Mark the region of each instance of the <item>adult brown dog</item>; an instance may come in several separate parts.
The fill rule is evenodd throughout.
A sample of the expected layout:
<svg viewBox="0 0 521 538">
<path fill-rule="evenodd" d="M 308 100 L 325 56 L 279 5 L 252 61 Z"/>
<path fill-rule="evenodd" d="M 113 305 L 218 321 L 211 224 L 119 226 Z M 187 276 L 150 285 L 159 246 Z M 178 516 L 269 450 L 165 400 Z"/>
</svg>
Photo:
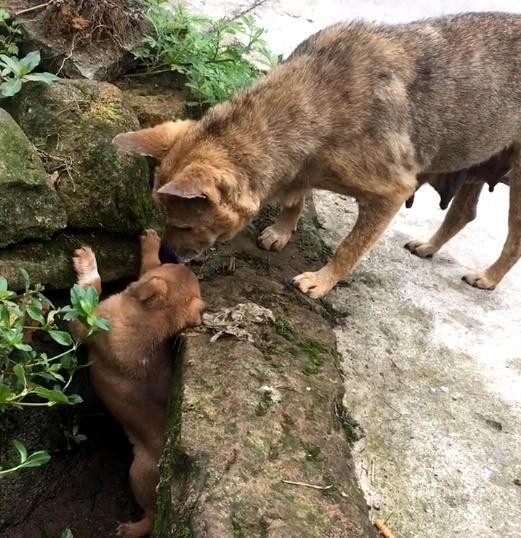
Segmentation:
<svg viewBox="0 0 521 538">
<path fill-rule="evenodd" d="M 198 280 L 188 268 L 182 265 L 167 264 L 161 265 L 158 257 L 160 240 L 154 230 L 147 230 L 141 238 L 141 268 L 139 280 L 127 287 L 125 291 L 101 301 L 97 309 L 97 315 L 109 320 L 111 327 L 109 332 L 95 334 L 87 340 L 91 364 L 90 373 L 93 387 L 110 412 L 123 426 L 133 446 L 133 460 L 130 470 L 130 482 L 135 497 L 145 514 L 139 522 L 121 524 L 116 532 L 118 536 L 129 538 L 146 536 L 153 528 L 156 488 L 159 478 L 158 464 L 163 450 L 167 407 L 172 378 L 172 355 L 169 338 L 189 326 L 200 324 L 203 305 Z M 79 284 L 84 287 L 94 286 L 99 295 L 101 291 L 101 282 L 94 254 L 90 248 L 84 247 L 75 252 L 73 262 Z M 83 328 L 76 322 L 71 329 L 78 334 Z"/>
<path fill-rule="evenodd" d="M 231 239 L 268 201 L 277 200 L 283 208 L 276 222 L 260 234 L 260 245 L 267 249 L 282 250 L 296 226 L 306 193 L 312 188 L 325 189 L 355 197 L 359 206 L 358 220 L 350 234 L 342 241 L 332 259 L 320 270 L 301 274 L 294 279 L 300 289 L 314 298 L 323 296 L 353 268 L 384 231 L 397 211 L 423 181 L 435 181 L 437 177 L 472 167 L 490 159 L 506 149 L 511 152 L 509 232 L 501 255 L 489 269 L 464 276 L 469 285 L 492 290 L 521 256 L 521 15 L 498 13 L 471 13 L 398 25 L 377 25 L 360 22 L 336 25 L 320 31 L 299 45 L 289 59 L 252 87 L 209 110 L 200 121 L 169 122 L 156 127 L 117 136 L 114 143 L 126 149 L 159 159 L 154 188 L 155 201 L 167 216 L 165 243 L 184 259 L 189 259 L 215 242 Z M 479 193 L 474 189 L 462 188 L 456 195 L 456 211 L 469 196 L 469 208 L 474 207 Z M 445 236 L 462 227 L 466 215 Z M 420 244 L 410 248 L 421 254 Z"/>
</svg>

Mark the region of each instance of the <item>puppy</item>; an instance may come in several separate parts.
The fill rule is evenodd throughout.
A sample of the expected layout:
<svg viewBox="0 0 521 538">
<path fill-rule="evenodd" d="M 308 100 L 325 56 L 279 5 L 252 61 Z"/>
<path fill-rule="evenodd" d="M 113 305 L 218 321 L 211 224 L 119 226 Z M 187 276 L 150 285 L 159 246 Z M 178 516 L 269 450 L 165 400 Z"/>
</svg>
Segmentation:
<svg viewBox="0 0 521 538">
<path fill-rule="evenodd" d="M 300 290 L 315 298 L 323 296 L 351 271 L 379 238 L 403 203 L 408 201 L 425 177 L 434 178 L 476 166 L 511 148 L 509 232 L 502 253 L 491 267 L 464 277 L 470 285 L 493 290 L 521 255 L 521 15 L 502 13 L 471 13 L 396 25 L 381 25 L 358 22 L 334 25 L 315 34 L 299 45 L 288 59 L 251 88 L 239 92 L 231 99 L 210 109 L 200 121 L 169 122 L 149 129 L 117 135 L 114 142 L 122 148 L 159 159 L 154 186 L 155 203 L 167 215 L 166 244 L 186 261 L 216 242 L 230 240 L 268 201 L 278 201 L 283 208 L 276 222 L 263 231 L 258 240 L 264 249 L 280 250 L 286 245 L 297 225 L 307 191 L 322 188 L 357 198 L 359 208 L 358 220 L 350 234 L 340 244 L 332 259 L 321 270 L 301 274 L 294 279 Z M 468 202 L 470 208 L 475 205 L 478 187 L 462 186 L 456 195 L 455 212 Z M 464 216 L 450 229 L 454 233 L 468 217 Z"/>
<path fill-rule="evenodd" d="M 144 511 L 144 518 L 137 522 L 121 524 L 116 531 L 118 536 L 129 538 L 145 536 L 153 529 L 156 488 L 159 478 L 158 464 L 163 449 L 167 407 L 172 381 L 172 354 L 168 339 L 187 327 L 200 324 L 203 307 L 198 280 L 188 268 L 182 265 L 167 264 L 161 265 L 158 257 L 160 239 L 154 230 L 146 230 L 141 238 L 141 267 L 139 280 L 126 288 L 123 292 L 101 301 L 95 313 L 110 322 L 111 331 L 96 333 L 87 340 L 91 365 L 90 372 L 93 388 L 111 413 L 123 426 L 133 446 L 133 460 L 130 470 L 130 481 L 135 498 Z M 94 253 L 89 247 L 82 247 L 75 252 L 73 259 L 78 284 L 85 288 L 93 285 L 99 295 L 102 288 Z M 76 321 L 71 329 L 79 336 L 83 329 Z"/>
</svg>

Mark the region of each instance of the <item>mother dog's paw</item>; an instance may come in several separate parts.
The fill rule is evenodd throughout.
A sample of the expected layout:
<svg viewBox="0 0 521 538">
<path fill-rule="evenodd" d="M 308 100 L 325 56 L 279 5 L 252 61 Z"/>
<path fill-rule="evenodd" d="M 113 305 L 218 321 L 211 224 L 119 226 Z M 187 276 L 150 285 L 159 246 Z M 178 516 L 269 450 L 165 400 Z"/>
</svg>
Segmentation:
<svg viewBox="0 0 521 538">
<path fill-rule="evenodd" d="M 489 278 L 483 273 L 471 273 L 462 277 L 462 280 L 468 284 L 476 288 L 487 290 L 494 290 L 497 284 L 498 283 Z"/>
<path fill-rule="evenodd" d="M 281 251 L 286 246 L 292 235 L 292 230 L 282 229 L 275 224 L 265 228 L 258 238 L 259 246 L 265 250 Z"/>
<path fill-rule="evenodd" d="M 332 276 L 330 270 L 326 267 L 323 268 L 315 272 L 306 272 L 296 276 L 293 280 L 293 284 L 305 294 L 314 299 L 320 298 L 327 294 L 336 284 L 339 280 Z"/>
<path fill-rule="evenodd" d="M 428 241 L 416 240 L 411 240 L 403 246 L 413 254 L 422 258 L 428 258 L 432 257 L 434 253 L 436 253 L 438 249 Z"/>
</svg>

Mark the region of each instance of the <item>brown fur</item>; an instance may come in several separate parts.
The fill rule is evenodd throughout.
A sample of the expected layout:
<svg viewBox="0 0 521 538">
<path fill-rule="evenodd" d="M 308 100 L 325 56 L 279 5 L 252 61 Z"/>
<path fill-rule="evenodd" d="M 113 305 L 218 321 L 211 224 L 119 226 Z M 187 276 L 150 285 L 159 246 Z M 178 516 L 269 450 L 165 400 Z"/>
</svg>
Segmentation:
<svg viewBox="0 0 521 538">
<path fill-rule="evenodd" d="M 172 376 L 172 354 L 168 339 L 188 326 L 199 324 L 203 305 L 197 278 L 186 266 L 167 264 L 161 265 L 158 256 L 160 240 L 155 231 L 149 230 L 141 238 L 142 254 L 140 278 L 121 293 L 102 300 L 97 309 L 97 315 L 109 320 L 111 327 L 109 332 L 96 334 L 87 340 L 91 364 L 90 373 L 93 386 L 97 394 L 117 420 L 122 424 L 133 446 L 134 457 L 130 470 L 130 479 L 134 496 L 146 514 L 140 522 L 123 524 L 118 527 L 117 535 L 129 538 L 146 536 L 153 528 L 156 487 L 159 477 L 158 463 L 163 449 L 167 408 Z M 101 284 L 94 254 L 87 246 L 75 251 L 73 260 L 79 284 L 85 287 L 93 285 L 100 294 Z M 84 330 L 76 321 L 71 328 L 78 334 Z"/>
<path fill-rule="evenodd" d="M 493 288 L 521 256 L 521 108 L 521 15 L 482 13 L 447 17 L 400 25 L 376 25 L 359 22 L 335 25 L 317 33 L 297 47 L 288 60 L 251 88 L 210 109 L 199 122 L 188 121 L 165 124 L 151 129 L 119 135 L 114 142 L 125 149 L 155 156 L 159 161 L 154 188 L 155 201 L 168 219 L 164 242 L 184 259 L 190 259 L 214 242 L 230 240 L 266 203 L 276 200 L 282 205 L 281 215 L 259 238 L 262 248 L 279 250 L 285 246 L 296 226 L 306 192 L 314 188 L 325 189 L 357 198 L 360 214 L 352 231 L 341 243 L 332 259 L 319 271 L 296 276 L 295 284 L 312 297 L 321 297 L 350 272 L 380 236 L 402 204 L 408 200 L 422 182 L 458 181 L 454 173 L 483 163 L 508 148 L 511 153 L 509 234 L 503 252 L 495 264 L 483 272 L 466 277 L 469 284 L 488 289 Z M 454 225 L 453 213 L 461 208 L 468 189 L 459 189 L 452 213 L 447 238 L 462 222 Z"/>
</svg>

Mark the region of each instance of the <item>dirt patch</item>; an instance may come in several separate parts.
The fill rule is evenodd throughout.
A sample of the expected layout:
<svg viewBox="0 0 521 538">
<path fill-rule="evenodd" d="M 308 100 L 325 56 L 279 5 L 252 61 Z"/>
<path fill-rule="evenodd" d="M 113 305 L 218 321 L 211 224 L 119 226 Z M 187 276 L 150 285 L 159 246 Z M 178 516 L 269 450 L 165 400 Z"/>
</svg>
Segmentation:
<svg viewBox="0 0 521 538">
<path fill-rule="evenodd" d="M 135 518 L 138 514 L 128 484 L 128 471 L 130 460 L 130 448 L 123 431 L 100 407 L 91 407 L 88 411 L 80 410 L 74 421 L 69 410 L 30 412 L 24 412 L 23 417 L 11 417 L 10 431 L 16 431 L 16 437 L 24 442 L 30 450 L 45 448 L 51 453 L 51 462 L 44 467 L 20 472 L 9 478 L 2 479 L 0 491 L 0 535 L 4 538 L 58 538 L 63 530 L 69 527 L 75 538 L 107 537 L 112 535 L 119 521 Z M 77 446 L 68 446 L 62 427 L 72 427 L 73 422 L 78 424 L 82 434 L 87 435 L 88 440 Z"/>
</svg>

